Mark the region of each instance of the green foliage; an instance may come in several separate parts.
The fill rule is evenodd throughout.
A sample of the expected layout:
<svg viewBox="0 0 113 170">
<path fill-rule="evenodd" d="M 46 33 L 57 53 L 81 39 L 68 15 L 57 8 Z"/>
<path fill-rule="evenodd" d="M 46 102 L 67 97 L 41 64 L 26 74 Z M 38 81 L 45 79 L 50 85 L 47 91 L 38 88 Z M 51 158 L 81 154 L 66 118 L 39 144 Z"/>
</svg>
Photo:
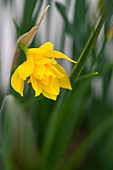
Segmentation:
<svg viewBox="0 0 113 170">
<path fill-rule="evenodd" d="M 9 96 L 6 96 L 2 105 L 0 119 L 0 133 L 2 157 L 4 164 L 4 168 L 7 169 L 32 169 L 36 168 L 37 164 L 38 156 L 38 152 L 36 148 L 35 138 L 32 126 L 31 121 L 29 118 L 28 114 L 26 115 L 23 110 L 22 106 L 16 100 L 12 95 L 7 95 Z M 31 158 L 32 156 L 32 160 Z"/>
<path fill-rule="evenodd" d="M 45 98 L 41 96 L 33 98 L 33 92 L 29 86 L 23 99 L 13 91 L 10 89 L 11 95 L 7 95 L 3 101 L 0 112 L 0 169 L 7 170 L 17 170 L 21 169 L 32 170 L 36 169 L 43 170 L 57 170 L 62 169 L 66 170 L 77 169 L 81 169 L 90 170 L 97 169 L 113 170 L 113 163 L 112 159 L 113 155 L 113 108 L 108 99 L 108 92 L 112 78 L 113 61 L 111 62 L 107 61 L 106 47 L 108 44 L 109 39 L 106 39 L 106 35 L 110 27 L 113 13 L 113 9 L 112 8 L 113 4 L 112 0 L 99 1 L 98 16 L 94 17 L 94 13 L 89 13 L 90 5 L 84 0 L 76 0 L 74 6 L 74 11 L 73 22 L 70 22 L 68 14 L 72 1 L 67 0 L 65 5 L 58 2 L 53 3 L 51 0 L 46 1 L 51 5 L 55 5 L 57 10 L 60 14 L 64 22 L 61 38 L 61 49 L 63 52 L 67 33 L 71 38 L 73 43 L 72 52 L 72 57 L 77 60 L 77 64 L 73 68 L 70 76 L 73 89 L 72 91 L 62 90 L 56 102 Z M 16 20 L 17 19 L 13 19 L 18 38 L 18 36 L 30 30 L 36 23 L 37 18 L 42 8 L 43 2 L 42 0 L 38 0 L 38 7 L 36 10 L 37 1 L 25 0 L 24 10 L 20 26 Z M 92 83 L 93 75 L 96 79 L 96 72 L 100 72 L 97 78 L 103 79 L 102 84 L 102 98 L 95 97 L 94 92 L 92 89 Z M 50 36 L 51 18 L 52 12 L 51 8 L 47 15 L 47 42 Z M 102 29 L 103 26 L 103 41 L 101 47 L 97 51 L 98 38 Z M 93 22 L 90 21 L 89 14 L 93 16 Z M 91 59 L 88 67 L 88 58 Z M 36 46 L 35 41 L 31 44 Z M 2 102 L 2 98 L 0 94 L 0 99 Z M 19 60 L 21 60 L 22 53 Z"/>
</svg>

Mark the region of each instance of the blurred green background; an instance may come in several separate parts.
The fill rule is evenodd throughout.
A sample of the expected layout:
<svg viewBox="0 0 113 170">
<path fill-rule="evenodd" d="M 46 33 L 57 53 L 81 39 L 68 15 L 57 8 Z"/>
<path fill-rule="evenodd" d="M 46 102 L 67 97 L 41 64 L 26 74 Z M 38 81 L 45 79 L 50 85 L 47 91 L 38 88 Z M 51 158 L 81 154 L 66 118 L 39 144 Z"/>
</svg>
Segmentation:
<svg viewBox="0 0 113 170">
<path fill-rule="evenodd" d="M 1 0 L 0 5 L 0 37 L 0 70 L 0 102 L 1 106 L 0 121 L 0 170 L 33 170 L 37 169 L 42 170 L 57 170 L 61 169 L 68 170 L 76 169 L 85 170 L 113 170 L 113 76 L 112 72 L 113 68 L 113 43 L 112 32 L 111 37 L 106 38 L 110 29 L 112 29 L 113 19 L 113 9 L 111 8 L 113 4 L 112 0 L 98 0 L 94 2 L 93 0 L 64 0 L 60 1 L 44 0 L 25 0 L 19 3 L 13 0 Z M 18 37 L 24 33 L 30 30 L 33 26 L 37 24 L 45 8 L 50 3 L 50 7 L 30 47 L 36 47 L 47 41 L 51 41 L 56 49 L 64 53 L 75 60 L 82 56 L 81 65 L 83 66 L 78 65 L 71 77 L 71 82 L 73 86 L 73 91 L 62 90 L 56 102 L 45 98 L 41 95 L 35 98 L 33 90 L 28 85 L 25 90 L 25 95 L 23 98 L 11 88 L 10 83 L 11 64 L 13 59 L 10 55 L 14 53 L 14 46 Z M 59 63 L 63 65 L 69 75 L 74 65 L 65 61 L 58 60 Z M 18 63 L 22 63 L 24 59 L 24 54 L 21 53 Z M 10 21 L 12 30 L 8 31 L 8 18 Z M 105 13 L 106 9 L 110 9 L 107 12 L 106 17 L 102 20 L 101 17 Z M 89 74 L 93 72 L 98 72 L 99 74 L 93 77 Z M 97 29 L 98 23 L 102 21 Z M 81 71 L 78 70 L 81 66 Z"/>
</svg>

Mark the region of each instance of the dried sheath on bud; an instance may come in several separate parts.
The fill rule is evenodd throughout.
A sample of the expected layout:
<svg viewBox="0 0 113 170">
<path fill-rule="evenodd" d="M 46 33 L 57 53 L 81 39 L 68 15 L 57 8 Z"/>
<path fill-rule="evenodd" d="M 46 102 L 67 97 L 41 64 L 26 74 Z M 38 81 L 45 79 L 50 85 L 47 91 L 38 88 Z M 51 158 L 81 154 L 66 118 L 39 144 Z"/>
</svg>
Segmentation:
<svg viewBox="0 0 113 170">
<path fill-rule="evenodd" d="M 21 50 L 18 46 L 19 43 L 22 44 L 27 47 L 31 44 L 35 35 L 35 34 L 39 27 L 41 23 L 44 18 L 45 15 L 47 11 L 50 6 L 48 5 L 45 10 L 39 22 L 36 26 L 32 27 L 32 29 L 28 32 L 27 32 L 18 38 L 15 51 L 13 59 L 13 67 L 12 65 L 13 69 L 16 67 L 19 55 L 20 55 L 20 50 Z"/>
</svg>

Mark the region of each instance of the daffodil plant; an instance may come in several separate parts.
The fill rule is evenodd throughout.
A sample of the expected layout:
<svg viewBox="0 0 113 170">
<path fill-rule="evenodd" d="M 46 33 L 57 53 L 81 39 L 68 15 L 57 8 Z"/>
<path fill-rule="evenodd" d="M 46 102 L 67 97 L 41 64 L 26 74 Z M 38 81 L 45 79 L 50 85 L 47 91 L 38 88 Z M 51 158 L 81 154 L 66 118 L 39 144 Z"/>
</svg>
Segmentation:
<svg viewBox="0 0 113 170">
<path fill-rule="evenodd" d="M 19 66 L 17 68 L 12 76 L 11 80 L 11 84 L 15 91 L 19 93 L 20 93 L 21 96 L 23 96 L 24 84 L 24 80 L 25 82 L 27 78 L 29 78 L 27 82 L 27 83 L 31 83 L 32 87 L 33 88 L 35 92 L 35 96 L 39 96 L 41 93 L 46 97 L 50 99 L 56 100 L 57 96 L 58 94 L 59 96 L 60 88 L 70 89 L 68 90 L 71 90 L 72 89 L 70 81 L 63 67 L 59 65 L 55 59 L 56 58 L 63 58 L 68 60 L 74 63 L 77 63 L 62 53 L 58 51 L 53 50 L 53 44 L 49 42 L 48 42 L 37 48 L 33 48 L 27 49 L 24 45 L 20 44 L 19 45 L 24 51 L 26 55 L 26 61 L 24 62 Z"/>
</svg>

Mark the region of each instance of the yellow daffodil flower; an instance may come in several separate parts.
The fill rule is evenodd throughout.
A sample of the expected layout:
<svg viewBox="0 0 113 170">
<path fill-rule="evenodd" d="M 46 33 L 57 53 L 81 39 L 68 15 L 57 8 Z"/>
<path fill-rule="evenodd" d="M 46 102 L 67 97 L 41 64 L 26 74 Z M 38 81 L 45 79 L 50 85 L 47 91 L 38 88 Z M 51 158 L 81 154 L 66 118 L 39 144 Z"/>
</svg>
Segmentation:
<svg viewBox="0 0 113 170">
<path fill-rule="evenodd" d="M 17 68 L 13 74 L 11 78 L 11 84 L 13 88 L 16 92 L 20 93 L 21 96 L 23 96 L 24 85 L 24 81 L 28 78 L 30 79 L 26 82 L 28 83 L 31 83 L 32 87 L 33 88 L 35 92 L 35 96 L 39 96 L 41 93 L 46 97 L 50 99 L 56 100 L 58 93 L 59 95 L 60 89 L 61 88 L 69 89 L 71 90 L 72 89 L 69 78 L 68 77 L 66 74 L 65 70 L 59 65 L 55 59 L 56 58 L 63 58 L 68 60 L 74 63 L 76 63 L 76 62 L 72 60 L 62 53 L 58 51 L 53 50 L 53 43 L 52 45 L 49 41 L 38 48 L 31 48 L 27 50 L 26 55 L 27 60 L 24 62 L 19 66 Z"/>
</svg>

